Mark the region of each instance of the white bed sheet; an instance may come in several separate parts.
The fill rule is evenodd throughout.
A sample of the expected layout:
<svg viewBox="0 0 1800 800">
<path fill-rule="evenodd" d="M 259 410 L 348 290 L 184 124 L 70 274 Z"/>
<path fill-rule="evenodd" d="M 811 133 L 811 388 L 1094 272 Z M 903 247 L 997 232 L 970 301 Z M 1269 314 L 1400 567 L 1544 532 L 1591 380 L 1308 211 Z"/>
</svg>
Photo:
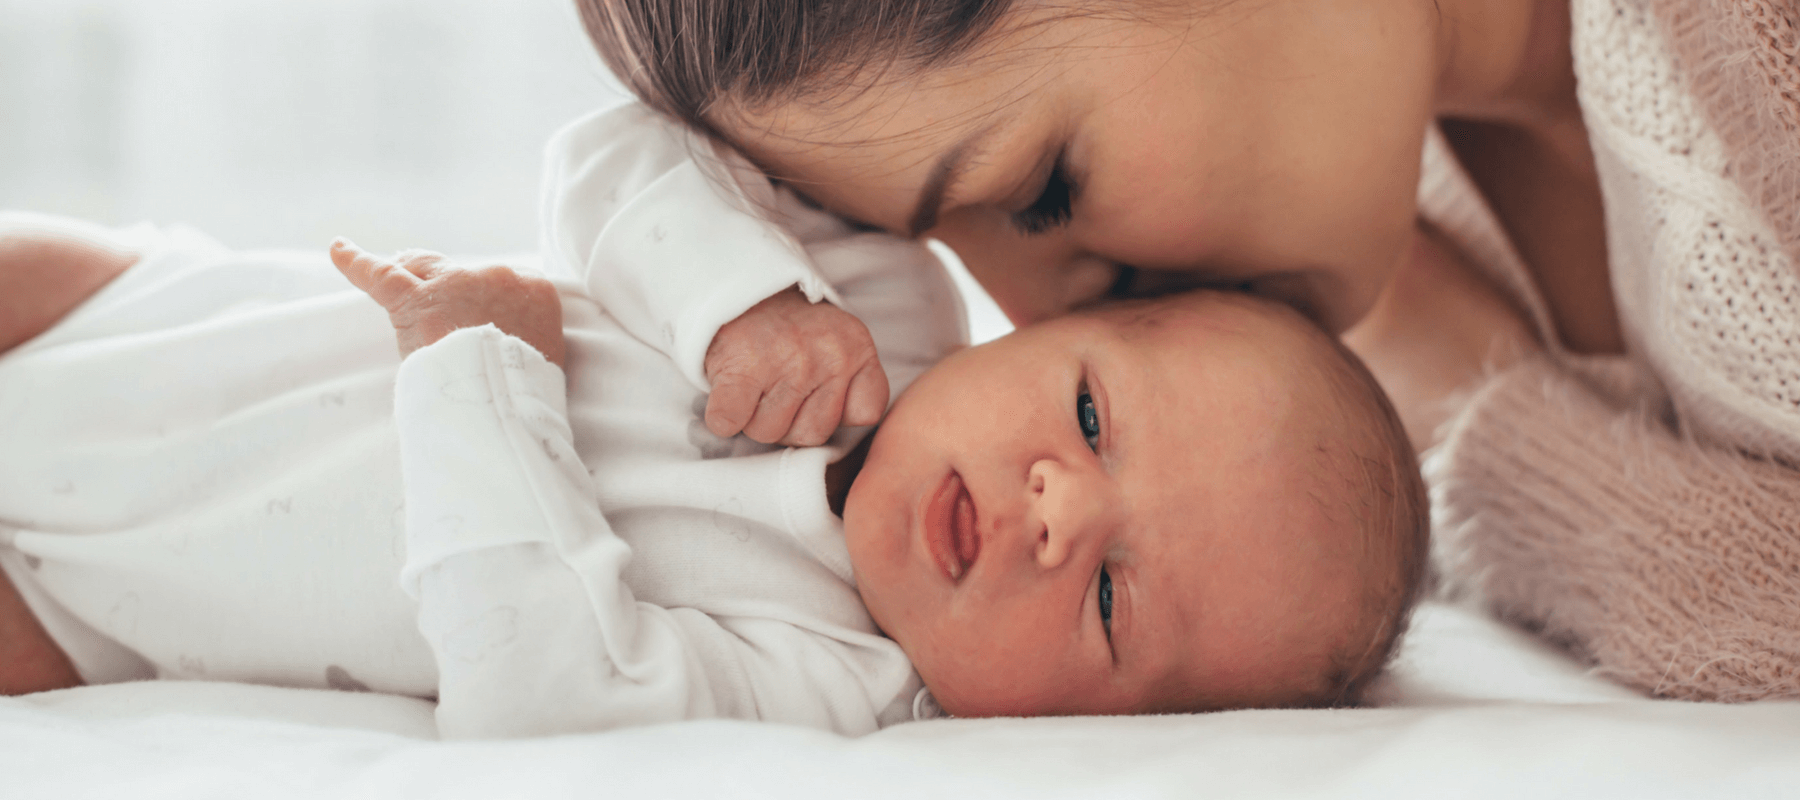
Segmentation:
<svg viewBox="0 0 1800 800">
<path fill-rule="evenodd" d="M 1261 711 L 1166 717 L 940 721 L 905 725 L 857 740 L 791 727 L 730 722 L 686 723 L 599 734 L 524 741 L 444 743 L 434 741 L 430 704 L 406 698 L 221 684 L 164 682 L 91 687 L 0 701 L 0 796 L 8 798 L 494 797 L 695 796 L 810 798 L 956 796 L 982 798 L 1129 797 L 1554 797 L 1619 798 L 1800 796 L 1800 704 L 1710 705 L 1645 700 L 1594 677 L 1544 645 L 1471 612 L 1436 604 L 1424 606 L 1391 676 L 1378 690 L 1383 708 L 1334 711 Z"/>
</svg>

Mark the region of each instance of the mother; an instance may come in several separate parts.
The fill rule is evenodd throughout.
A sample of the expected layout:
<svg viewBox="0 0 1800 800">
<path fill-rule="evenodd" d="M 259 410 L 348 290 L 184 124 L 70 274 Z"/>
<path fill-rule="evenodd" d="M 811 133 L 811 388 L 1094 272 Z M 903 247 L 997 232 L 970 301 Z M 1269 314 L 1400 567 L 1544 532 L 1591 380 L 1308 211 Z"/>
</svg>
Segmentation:
<svg viewBox="0 0 1800 800">
<path fill-rule="evenodd" d="M 1017 323 L 1040 319 L 1104 297 L 1222 285 L 1285 299 L 1349 338 L 1383 379 L 1421 445 L 1439 442 L 1434 470 L 1448 577 L 1478 590 L 1503 613 L 1572 646 L 1612 677 L 1656 695 L 1724 701 L 1800 695 L 1800 236 L 1800 10 L 1779 0 L 1138 0 L 1060 3 L 1049 0 L 577 0 L 588 31 L 609 63 L 648 104 L 729 142 L 831 210 L 892 232 L 946 239 Z"/>
</svg>

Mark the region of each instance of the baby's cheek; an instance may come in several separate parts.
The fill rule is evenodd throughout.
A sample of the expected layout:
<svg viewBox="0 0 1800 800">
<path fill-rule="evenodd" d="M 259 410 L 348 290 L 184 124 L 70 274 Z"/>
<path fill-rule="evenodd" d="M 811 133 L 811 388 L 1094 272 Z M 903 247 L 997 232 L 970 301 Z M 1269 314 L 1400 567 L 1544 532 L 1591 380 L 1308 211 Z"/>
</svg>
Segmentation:
<svg viewBox="0 0 1800 800">
<path fill-rule="evenodd" d="M 955 645 L 938 654 L 942 657 L 932 671 L 932 692 L 948 712 L 960 716 L 1036 716 L 1085 712 L 1091 710 L 1093 674 L 1080 659 L 1070 655 L 1069 646 L 1073 643 L 1066 632 L 1048 630 L 1044 623 L 1017 615 L 1000 614 L 996 617 L 1011 620 L 1001 627 L 946 624 L 941 637 Z"/>
</svg>

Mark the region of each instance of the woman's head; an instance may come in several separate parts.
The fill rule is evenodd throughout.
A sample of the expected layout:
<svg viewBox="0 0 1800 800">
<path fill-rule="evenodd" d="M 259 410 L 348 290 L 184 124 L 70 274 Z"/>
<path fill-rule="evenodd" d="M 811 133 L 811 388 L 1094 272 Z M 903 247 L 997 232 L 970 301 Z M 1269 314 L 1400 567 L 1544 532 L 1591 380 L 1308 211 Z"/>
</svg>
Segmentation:
<svg viewBox="0 0 1800 800">
<path fill-rule="evenodd" d="M 632 89 L 657 108 L 720 136 L 830 210 L 898 233 L 930 233 L 950 243 L 1017 322 L 1052 316 L 1101 296 L 1200 285 L 1243 288 L 1290 302 L 1337 331 L 1366 312 L 1404 252 L 1412 224 L 1420 146 L 1441 74 L 1438 5 L 1434 0 L 1172 0 L 1066 5 L 1032 0 L 886 0 L 852 3 L 792 0 L 580 0 L 591 35 Z"/>
</svg>

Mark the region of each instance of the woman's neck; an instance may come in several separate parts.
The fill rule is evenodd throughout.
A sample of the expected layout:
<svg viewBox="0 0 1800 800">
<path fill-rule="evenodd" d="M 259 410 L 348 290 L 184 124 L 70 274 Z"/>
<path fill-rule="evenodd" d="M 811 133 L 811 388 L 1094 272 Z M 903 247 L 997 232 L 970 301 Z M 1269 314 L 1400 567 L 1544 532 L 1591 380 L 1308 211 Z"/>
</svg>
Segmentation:
<svg viewBox="0 0 1800 800">
<path fill-rule="evenodd" d="M 1440 72 L 1435 107 L 1438 116 L 1509 125 L 1548 135 L 1580 123 L 1571 50 L 1570 0 L 1525 0 L 1521 2 L 1496 2 L 1492 0 L 1438 0 L 1441 16 L 1439 31 Z"/>
<path fill-rule="evenodd" d="M 1575 91 L 1570 0 L 1530 0 L 1514 3 L 1485 0 L 1439 0 L 1444 15 L 1441 40 L 1444 65 L 1436 110 L 1450 145 L 1499 219 L 1540 290 L 1559 338 L 1568 349 L 1580 353 L 1622 353 L 1624 343 L 1611 290 L 1603 205 L 1596 166 Z"/>
</svg>

